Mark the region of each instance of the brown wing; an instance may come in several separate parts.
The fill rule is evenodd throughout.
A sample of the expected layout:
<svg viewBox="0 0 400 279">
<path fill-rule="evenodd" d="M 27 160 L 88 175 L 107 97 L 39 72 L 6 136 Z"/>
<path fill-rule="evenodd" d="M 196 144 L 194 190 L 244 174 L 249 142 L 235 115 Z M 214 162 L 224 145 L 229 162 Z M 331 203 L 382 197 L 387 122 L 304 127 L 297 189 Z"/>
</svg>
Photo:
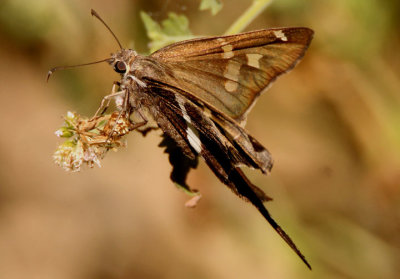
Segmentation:
<svg viewBox="0 0 400 279">
<path fill-rule="evenodd" d="M 293 68 L 304 54 L 313 36 L 313 30 L 306 28 L 281 28 L 256 31 L 229 36 L 195 39 L 172 44 L 153 53 L 151 57 L 162 62 L 171 72 L 178 88 L 195 98 L 205 103 L 210 109 L 223 114 L 241 123 L 246 118 L 246 114 L 256 99 L 265 88 L 280 75 Z"/>
<path fill-rule="evenodd" d="M 153 82 L 148 84 L 148 94 L 153 94 L 153 98 L 156 102 L 158 113 L 163 118 L 162 122 L 159 122 L 161 129 L 174 140 L 181 143 L 178 147 L 190 148 L 193 152 L 196 151 L 200 154 L 217 177 L 237 195 L 253 204 L 274 229 L 311 270 L 311 267 L 303 255 L 291 239 L 279 225 L 274 220 L 262 202 L 272 200 L 261 189 L 251 183 L 242 171 L 237 165 L 239 162 L 249 166 L 253 164 L 242 150 L 237 148 L 233 142 L 218 129 L 218 124 L 213 122 L 202 110 L 188 100 L 183 99 L 174 89 Z M 183 183 L 189 169 L 186 169 L 183 177 Z M 169 122 L 166 126 L 164 121 Z M 184 138 L 184 142 L 180 141 Z"/>
</svg>

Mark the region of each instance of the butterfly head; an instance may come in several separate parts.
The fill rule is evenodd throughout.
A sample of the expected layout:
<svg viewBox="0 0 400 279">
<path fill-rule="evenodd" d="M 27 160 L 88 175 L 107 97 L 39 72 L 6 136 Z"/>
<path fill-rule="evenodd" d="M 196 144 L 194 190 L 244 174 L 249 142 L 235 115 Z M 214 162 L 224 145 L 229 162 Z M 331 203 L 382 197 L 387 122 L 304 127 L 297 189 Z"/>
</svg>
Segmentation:
<svg viewBox="0 0 400 279">
<path fill-rule="evenodd" d="M 134 50 L 128 49 L 122 49 L 117 52 L 113 54 L 112 55 L 109 64 L 113 67 L 114 71 L 122 75 L 129 73 L 131 66 L 133 62 L 137 56 L 137 54 Z"/>
</svg>

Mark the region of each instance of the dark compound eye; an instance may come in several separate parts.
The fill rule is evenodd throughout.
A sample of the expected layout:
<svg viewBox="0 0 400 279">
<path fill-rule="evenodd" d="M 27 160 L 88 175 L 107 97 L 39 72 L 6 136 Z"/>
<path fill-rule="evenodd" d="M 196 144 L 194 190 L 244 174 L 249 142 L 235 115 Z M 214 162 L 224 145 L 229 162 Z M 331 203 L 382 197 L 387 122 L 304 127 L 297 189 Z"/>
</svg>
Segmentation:
<svg viewBox="0 0 400 279">
<path fill-rule="evenodd" d="M 124 62 L 120 61 L 119 61 L 115 64 L 114 69 L 117 73 L 121 73 L 122 74 L 126 72 L 126 66 Z"/>
</svg>

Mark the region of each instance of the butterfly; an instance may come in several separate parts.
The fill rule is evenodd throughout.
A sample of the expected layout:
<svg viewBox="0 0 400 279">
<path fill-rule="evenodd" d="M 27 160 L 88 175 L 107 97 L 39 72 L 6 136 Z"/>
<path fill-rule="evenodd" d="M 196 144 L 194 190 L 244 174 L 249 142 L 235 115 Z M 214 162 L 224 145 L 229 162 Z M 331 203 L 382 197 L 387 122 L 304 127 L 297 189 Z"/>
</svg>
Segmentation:
<svg viewBox="0 0 400 279">
<path fill-rule="evenodd" d="M 194 192 L 186 183 L 188 172 L 197 166 L 199 157 L 203 158 L 208 166 L 220 181 L 231 189 L 234 194 L 254 205 L 265 219 L 311 270 L 310 265 L 291 239 L 272 217 L 263 203 L 272 200 L 261 189 L 251 183 L 240 168 L 244 166 L 259 170 L 265 174 L 271 171 L 273 161 L 269 151 L 244 129 L 247 115 L 260 95 L 267 89 L 276 78 L 292 69 L 304 55 L 311 42 L 314 33 L 310 28 L 298 27 L 265 29 L 233 35 L 192 39 L 169 45 L 147 56 L 141 55 L 131 49 L 125 49 L 108 26 L 93 9 L 91 14 L 95 16 L 109 29 L 121 48 L 109 58 L 94 63 L 107 61 L 122 78 L 114 83 L 112 93 L 105 97 L 96 115 L 104 112 L 112 98 L 120 98 L 121 115 L 135 118 L 137 130 L 144 134 L 156 127 L 163 131 L 163 139 L 160 144 L 169 155 L 169 160 L 172 165 L 171 180 L 190 192 Z M 58 67 L 50 70 L 48 76 L 56 70 L 67 67 Z"/>
</svg>

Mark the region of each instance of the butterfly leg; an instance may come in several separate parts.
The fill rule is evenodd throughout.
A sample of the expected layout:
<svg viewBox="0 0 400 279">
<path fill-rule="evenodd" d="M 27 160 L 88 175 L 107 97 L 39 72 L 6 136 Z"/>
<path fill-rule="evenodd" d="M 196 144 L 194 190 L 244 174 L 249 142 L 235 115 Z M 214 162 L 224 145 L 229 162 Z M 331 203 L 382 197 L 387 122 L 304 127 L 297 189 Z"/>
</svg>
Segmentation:
<svg viewBox="0 0 400 279">
<path fill-rule="evenodd" d="M 113 134 L 118 123 L 121 118 L 121 117 L 125 117 L 125 121 L 129 121 L 130 125 L 129 128 L 129 132 L 137 129 L 147 124 L 149 122 L 148 121 L 144 115 L 138 109 L 137 111 L 143 121 L 135 123 L 133 123 L 130 119 L 130 115 L 132 108 L 129 104 L 128 99 L 129 101 L 129 91 L 127 91 L 125 95 L 123 106 L 115 120 L 115 124 L 113 126 L 111 130 L 108 134 L 107 140 L 109 140 Z"/>
<path fill-rule="evenodd" d="M 137 131 L 143 135 L 141 136 L 146 136 L 150 131 L 159 129 L 159 127 L 157 126 L 150 126 L 152 125 L 146 127 L 143 129 Z M 144 124 L 147 124 L 148 122 L 147 118 L 142 114 L 140 110 L 137 110 L 138 115 L 143 119 Z M 139 123 L 141 123 L 140 121 Z"/>
<path fill-rule="evenodd" d="M 131 128 L 130 126 L 129 131 L 132 131 L 137 129 L 147 124 L 147 121 L 141 121 L 143 122 L 139 122 L 131 125 Z"/>
<path fill-rule="evenodd" d="M 118 86 L 121 84 L 118 82 L 114 82 L 112 88 L 112 93 L 106 96 L 102 99 L 101 104 L 97 110 L 95 114 L 91 119 L 94 119 L 99 116 L 103 115 L 109 106 L 110 103 L 112 98 L 121 96 L 125 94 L 126 94 L 126 90 L 116 91 L 116 86 Z M 106 102 L 107 100 L 107 104 Z"/>
<path fill-rule="evenodd" d="M 129 127 L 129 131 L 132 131 L 137 129 L 147 124 L 148 122 L 148 121 L 144 115 L 143 116 L 141 112 L 139 111 L 141 110 L 138 110 L 138 114 L 139 114 L 143 121 L 135 123 L 131 123 L 133 124 Z"/>
</svg>

